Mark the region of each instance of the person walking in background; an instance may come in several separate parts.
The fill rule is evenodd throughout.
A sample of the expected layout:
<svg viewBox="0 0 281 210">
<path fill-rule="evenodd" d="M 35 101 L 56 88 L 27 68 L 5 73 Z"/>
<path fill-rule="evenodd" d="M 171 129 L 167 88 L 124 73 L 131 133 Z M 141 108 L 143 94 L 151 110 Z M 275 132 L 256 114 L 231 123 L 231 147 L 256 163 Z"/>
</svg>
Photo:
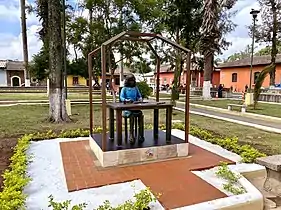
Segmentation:
<svg viewBox="0 0 281 210">
<path fill-rule="evenodd" d="M 223 85 L 221 83 L 218 88 L 218 98 L 222 98 Z"/>
<path fill-rule="evenodd" d="M 245 92 L 249 91 L 248 90 L 248 85 L 246 83 L 245 88 Z"/>
</svg>

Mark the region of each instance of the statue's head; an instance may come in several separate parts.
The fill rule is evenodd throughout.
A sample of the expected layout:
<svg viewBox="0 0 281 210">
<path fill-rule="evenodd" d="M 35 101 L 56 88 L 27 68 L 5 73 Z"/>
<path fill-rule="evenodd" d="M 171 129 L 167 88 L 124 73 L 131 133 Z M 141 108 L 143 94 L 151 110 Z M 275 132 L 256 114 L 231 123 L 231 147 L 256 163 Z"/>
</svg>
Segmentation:
<svg viewBox="0 0 281 210">
<path fill-rule="evenodd" d="M 134 75 L 132 74 L 130 74 L 126 76 L 124 84 L 125 87 L 135 87 L 136 85 L 136 79 Z"/>
</svg>

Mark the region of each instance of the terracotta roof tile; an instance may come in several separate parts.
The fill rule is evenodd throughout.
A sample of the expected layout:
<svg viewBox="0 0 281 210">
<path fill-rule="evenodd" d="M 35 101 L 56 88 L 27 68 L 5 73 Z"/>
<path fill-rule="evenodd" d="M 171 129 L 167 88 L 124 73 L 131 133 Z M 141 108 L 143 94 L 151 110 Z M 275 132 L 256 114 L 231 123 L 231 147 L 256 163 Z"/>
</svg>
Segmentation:
<svg viewBox="0 0 281 210">
<path fill-rule="evenodd" d="M 24 62 L 22 61 L 8 61 L 7 64 L 7 70 L 22 70 L 26 69 L 24 67 Z"/>
<path fill-rule="evenodd" d="M 220 64 L 219 64 L 217 68 L 237 67 L 248 66 L 250 66 L 251 57 L 247 57 L 249 58 L 246 58 L 234 61 L 224 63 Z M 262 56 L 254 56 L 253 59 L 253 65 L 267 65 L 271 63 L 271 56 L 269 55 L 266 55 Z M 276 57 L 276 63 L 281 63 L 281 54 L 278 54 Z"/>
</svg>

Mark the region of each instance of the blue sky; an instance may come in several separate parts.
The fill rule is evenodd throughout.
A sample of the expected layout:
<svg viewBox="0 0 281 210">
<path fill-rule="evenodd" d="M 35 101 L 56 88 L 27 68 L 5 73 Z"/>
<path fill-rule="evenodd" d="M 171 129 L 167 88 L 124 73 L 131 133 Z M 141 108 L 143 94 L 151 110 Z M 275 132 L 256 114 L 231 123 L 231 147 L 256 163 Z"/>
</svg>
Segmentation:
<svg viewBox="0 0 281 210">
<path fill-rule="evenodd" d="M 0 59 L 22 59 L 21 36 L 20 15 L 19 0 L 0 0 Z M 259 6 L 256 0 L 238 0 L 238 1 L 234 9 L 237 10 L 237 15 L 232 20 L 238 25 L 235 30 L 231 33 L 227 35 L 227 40 L 231 41 L 232 44 L 227 51 L 225 51 L 221 57 L 225 58 L 232 54 L 241 50 L 245 49 L 246 45 L 251 43 L 251 38 L 248 36 L 248 32 L 245 25 L 250 25 L 252 20 L 249 13 L 252 7 L 258 10 Z M 38 39 L 37 31 L 38 31 L 40 26 L 37 17 L 33 14 L 27 16 L 27 17 L 29 56 L 31 58 L 33 54 L 37 53 L 41 47 L 41 43 Z M 32 1 L 28 1 L 28 3 L 32 3 L 35 1 L 33 0 Z M 74 2 L 76 0 L 70 0 Z"/>
</svg>

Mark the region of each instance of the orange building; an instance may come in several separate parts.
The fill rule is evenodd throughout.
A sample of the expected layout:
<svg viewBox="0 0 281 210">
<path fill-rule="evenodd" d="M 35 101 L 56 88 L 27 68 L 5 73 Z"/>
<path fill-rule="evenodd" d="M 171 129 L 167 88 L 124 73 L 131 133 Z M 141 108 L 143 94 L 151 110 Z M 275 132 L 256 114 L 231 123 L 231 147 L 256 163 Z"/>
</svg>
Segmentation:
<svg viewBox="0 0 281 210">
<path fill-rule="evenodd" d="M 220 81 L 226 88 L 230 88 L 232 87 L 234 92 L 235 91 L 240 92 L 245 91 L 245 85 L 249 86 L 250 80 L 250 58 L 244 58 L 246 59 L 242 59 L 230 62 L 220 64 L 217 68 L 219 68 L 221 73 L 220 74 Z M 267 55 L 265 56 L 254 56 L 253 60 L 252 79 L 252 88 L 254 88 L 256 78 L 257 78 L 259 74 L 262 70 L 266 66 L 271 63 L 271 56 Z M 275 83 L 280 85 L 281 81 L 281 55 L 277 55 L 276 60 L 276 74 Z M 263 84 L 263 87 L 269 87 L 270 76 L 268 75 L 265 80 Z"/>
<path fill-rule="evenodd" d="M 174 78 L 174 70 L 172 70 L 170 65 L 169 64 L 165 64 L 160 67 L 160 74 L 159 76 L 160 80 L 159 84 L 162 85 L 168 85 L 166 84 L 172 85 L 172 82 Z M 195 70 L 197 68 L 193 67 L 191 70 L 191 83 L 193 87 L 203 87 L 204 77 L 204 73 L 203 71 Z M 218 87 L 220 83 L 220 71 L 219 69 L 215 69 L 212 74 L 212 83 L 213 87 Z M 184 86 L 186 79 L 186 71 L 184 71 L 181 76 L 181 84 L 183 84 Z M 156 78 L 156 74 L 155 72 L 155 76 Z"/>
</svg>

